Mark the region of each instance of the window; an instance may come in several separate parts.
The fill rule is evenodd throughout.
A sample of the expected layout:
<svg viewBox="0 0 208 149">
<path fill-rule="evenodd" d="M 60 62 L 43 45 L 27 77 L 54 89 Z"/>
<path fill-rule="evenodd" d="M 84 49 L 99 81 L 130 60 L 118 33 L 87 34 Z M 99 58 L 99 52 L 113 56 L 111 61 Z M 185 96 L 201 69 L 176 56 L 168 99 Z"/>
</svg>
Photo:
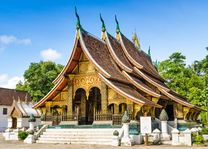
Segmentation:
<svg viewBox="0 0 208 149">
<path fill-rule="evenodd" d="M 7 108 L 3 108 L 3 115 L 7 115 Z"/>
</svg>

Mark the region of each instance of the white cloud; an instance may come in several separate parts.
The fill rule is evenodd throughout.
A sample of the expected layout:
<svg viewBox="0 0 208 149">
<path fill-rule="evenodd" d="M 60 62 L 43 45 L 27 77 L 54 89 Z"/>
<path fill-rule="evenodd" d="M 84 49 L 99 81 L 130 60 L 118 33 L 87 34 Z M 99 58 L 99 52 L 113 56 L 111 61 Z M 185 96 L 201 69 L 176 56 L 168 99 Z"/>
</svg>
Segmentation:
<svg viewBox="0 0 208 149">
<path fill-rule="evenodd" d="M 0 87 L 8 88 L 15 89 L 16 88 L 16 84 L 20 82 L 18 81 L 22 81 L 23 82 L 24 81 L 23 77 L 16 76 L 12 77 L 10 77 L 6 74 L 0 74 Z"/>
<path fill-rule="evenodd" d="M 40 54 L 44 61 L 48 61 L 49 60 L 54 61 L 60 58 L 61 56 L 61 54 L 55 50 L 51 48 L 48 49 L 44 50 L 43 49 L 40 53 Z"/>
<path fill-rule="evenodd" d="M 3 45 L 16 44 L 28 45 L 32 43 L 31 39 L 27 38 L 23 39 L 20 39 L 14 36 L 10 35 L 0 35 L 0 45 Z"/>
</svg>

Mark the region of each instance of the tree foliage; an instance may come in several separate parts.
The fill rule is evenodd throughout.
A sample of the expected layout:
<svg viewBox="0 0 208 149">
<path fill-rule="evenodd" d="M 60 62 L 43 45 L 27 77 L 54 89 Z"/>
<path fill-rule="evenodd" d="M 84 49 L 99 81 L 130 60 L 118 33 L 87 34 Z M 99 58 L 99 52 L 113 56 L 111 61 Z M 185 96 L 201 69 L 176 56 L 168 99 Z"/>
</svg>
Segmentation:
<svg viewBox="0 0 208 149">
<path fill-rule="evenodd" d="M 168 59 L 163 61 L 159 63 L 158 68 L 159 73 L 160 72 L 161 76 L 167 80 L 167 85 L 173 90 L 186 97 L 192 103 L 201 107 L 206 110 L 208 110 L 208 54 L 203 60 L 199 61 L 195 61 L 192 65 L 188 66 L 185 64 L 186 57 L 181 54 L 182 53 L 176 52 L 171 55 Z M 208 120 L 208 116 L 206 112 L 202 112 L 201 117 L 203 121 L 207 121 Z"/>
<path fill-rule="evenodd" d="M 38 101 L 42 98 L 51 90 L 53 86 L 52 82 L 57 76 L 61 71 L 63 68 L 63 66 L 59 64 L 55 64 L 54 62 L 49 61 L 45 62 L 41 61 L 38 63 L 31 63 L 29 67 L 24 73 L 24 83 L 20 82 L 16 85 L 16 89 L 19 90 L 23 90 L 28 91 L 30 95 L 34 101 Z"/>
</svg>

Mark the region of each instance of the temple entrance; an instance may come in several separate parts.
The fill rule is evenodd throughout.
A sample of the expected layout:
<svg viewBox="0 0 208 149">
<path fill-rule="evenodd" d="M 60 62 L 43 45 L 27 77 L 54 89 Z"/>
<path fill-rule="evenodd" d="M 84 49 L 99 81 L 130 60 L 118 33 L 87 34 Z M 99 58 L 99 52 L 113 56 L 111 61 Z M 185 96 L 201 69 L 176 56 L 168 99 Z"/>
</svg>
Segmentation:
<svg viewBox="0 0 208 149">
<path fill-rule="evenodd" d="M 109 113 L 114 114 L 114 110 L 115 104 L 112 104 L 108 105 L 108 112 L 111 112 Z"/>
<path fill-rule="evenodd" d="M 52 107 L 51 108 L 51 112 L 53 117 L 52 120 L 52 125 L 59 125 L 59 124 L 61 121 L 61 116 L 59 112 L 59 110 L 62 108 L 60 106 L 56 105 Z"/>
<path fill-rule="evenodd" d="M 126 103 L 122 103 L 120 104 L 119 105 L 119 114 L 123 114 L 127 109 L 127 104 Z"/>
<path fill-rule="evenodd" d="M 167 120 L 171 121 L 174 121 L 174 108 L 172 104 L 168 105 L 170 104 L 168 104 L 165 109 L 168 115 L 169 119 Z"/>
<path fill-rule="evenodd" d="M 16 117 L 12 117 L 12 129 L 16 129 L 17 127 L 17 118 Z"/>
<path fill-rule="evenodd" d="M 96 87 L 94 87 L 90 89 L 89 93 L 89 97 L 86 106 L 87 104 L 86 108 L 87 118 L 87 124 L 91 125 L 93 122 L 95 112 L 96 113 L 100 113 L 101 111 L 101 96 L 100 89 Z"/>
<path fill-rule="evenodd" d="M 87 99 L 86 92 L 84 89 L 81 88 L 77 89 L 77 90 L 75 94 L 75 98 L 73 104 L 73 110 L 76 114 L 78 118 L 78 123 L 79 125 L 83 125 L 87 124 L 87 119 L 86 106 L 86 102 L 87 104 L 86 99 Z"/>
</svg>

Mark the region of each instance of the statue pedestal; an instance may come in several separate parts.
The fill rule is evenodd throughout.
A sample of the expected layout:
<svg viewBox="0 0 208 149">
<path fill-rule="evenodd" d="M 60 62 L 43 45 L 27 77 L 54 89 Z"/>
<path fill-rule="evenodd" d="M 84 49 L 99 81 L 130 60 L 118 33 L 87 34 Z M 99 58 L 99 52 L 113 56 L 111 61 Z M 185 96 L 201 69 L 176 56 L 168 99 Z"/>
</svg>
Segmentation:
<svg viewBox="0 0 208 149">
<path fill-rule="evenodd" d="M 112 146 L 119 146 L 120 144 L 119 137 L 118 136 L 114 136 L 112 139 Z"/>
<path fill-rule="evenodd" d="M 35 139 L 34 135 L 29 134 L 25 140 L 24 139 L 24 143 L 30 144 L 35 143 Z"/>
<path fill-rule="evenodd" d="M 129 135 L 129 123 L 123 123 L 123 128 L 122 126 L 124 133 L 124 134 L 121 140 L 121 144 L 125 146 L 132 146 L 133 144 L 131 139 Z"/>
<path fill-rule="evenodd" d="M 34 123 L 36 122 L 29 122 L 29 130 L 34 130 Z"/>
<path fill-rule="evenodd" d="M 166 141 L 169 140 L 170 140 L 170 135 L 168 133 L 168 126 L 167 121 L 161 121 L 161 128 L 162 132 L 161 139 Z"/>
</svg>

